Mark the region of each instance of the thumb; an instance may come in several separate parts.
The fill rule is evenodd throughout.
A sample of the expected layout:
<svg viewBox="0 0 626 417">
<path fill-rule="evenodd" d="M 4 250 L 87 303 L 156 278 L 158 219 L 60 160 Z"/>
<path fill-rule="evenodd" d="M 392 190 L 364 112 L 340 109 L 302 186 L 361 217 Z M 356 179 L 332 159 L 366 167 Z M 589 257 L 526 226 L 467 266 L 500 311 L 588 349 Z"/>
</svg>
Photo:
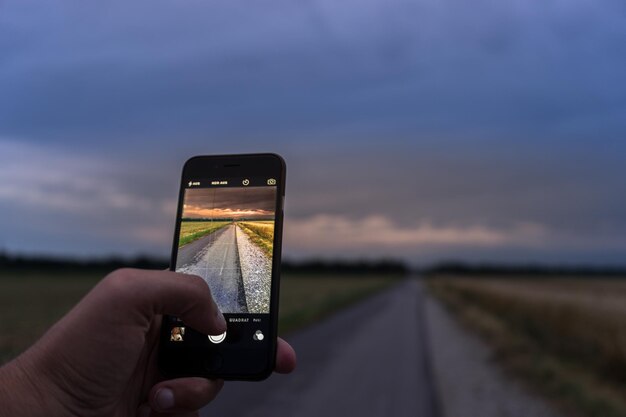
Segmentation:
<svg viewBox="0 0 626 417">
<path fill-rule="evenodd" d="M 137 314 L 138 318 L 150 323 L 156 315 L 175 315 L 182 319 L 186 324 L 205 334 L 220 334 L 226 331 L 226 321 L 213 299 L 207 283 L 201 277 L 168 271 L 159 271 L 132 269 L 122 269 L 115 271 L 105 278 L 101 284 L 104 295 L 110 303 L 112 298 L 116 300 L 115 305 L 125 310 L 132 308 L 131 314 Z M 116 296 L 113 298 L 111 292 Z"/>
</svg>

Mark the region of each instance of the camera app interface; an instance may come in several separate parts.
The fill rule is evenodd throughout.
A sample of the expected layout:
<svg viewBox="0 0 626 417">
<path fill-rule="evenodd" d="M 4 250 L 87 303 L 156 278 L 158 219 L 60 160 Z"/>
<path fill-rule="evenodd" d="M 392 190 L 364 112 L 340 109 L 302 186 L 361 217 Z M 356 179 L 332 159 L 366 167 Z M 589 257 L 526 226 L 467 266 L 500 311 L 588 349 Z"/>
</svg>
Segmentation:
<svg viewBox="0 0 626 417">
<path fill-rule="evenodd" d="M 193 335 L 184 328 L 184 324 L 173 318 L 170 343 L 200 343 L 254 345 L 264 340 L 269 324 L 273 247 L 277 186 L 274 178 L 230 178 L 190 181 L 185 184 L 183 207 L 180 225 L 176 271 L 200 276 L 206 281 L 219 308 L 228 322 L 228 334 L 199 338 L 197 334 Z"/>
</svg>

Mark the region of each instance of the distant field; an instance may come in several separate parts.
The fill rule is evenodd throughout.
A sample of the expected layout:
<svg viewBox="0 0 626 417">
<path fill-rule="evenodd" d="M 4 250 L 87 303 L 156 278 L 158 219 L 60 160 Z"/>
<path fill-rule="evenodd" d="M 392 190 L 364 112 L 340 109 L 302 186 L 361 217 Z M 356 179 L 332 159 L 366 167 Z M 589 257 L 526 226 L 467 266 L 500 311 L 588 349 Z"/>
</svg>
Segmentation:
<svg viewBox="0 0 626 417">
<path fill-rule="evenodd" d="M 102 277 L 103 273 L 73 274 L 66 274 L 56 273 L 49 275 L 37 272 L 22 273 L 9 275 L 0 275 L 0 364 L 10 359 L 30 345 L 40 337 L 50 325 L 58 320 L 92 288 Z"/>
<path fill-rule="evenodd" d="M 57 273 L 49 275 L 39 272 L 13 274 L 0 274 L 0 365 L 14 357 L 33 343 L 55 322 L 59 319 L 89 291 L 105 275 L 101 273 L 65 274 Z M 359 300 L 396 282 L 396 278 L 382 277 L 361 277 L 299 275 L 283 277 L 281 284 L 279 327 L 282 334 L 295 330 L 321 319 L 339 309 Z"/>
<path fill-rule="evenodd" d="M 398 282 L 401 278 L 397 276 L 348 276 L 338 275 L 334 276 L 322 275 L 284 275 L 281 282 L 281 287 L 279 315 L 279 333 L 285 334 L 315 322 L 329 315 L 342 308 L 380 291 Z"/>
<path fill-rule="evenodd" d="M 211 233 L 216 231 L 232 222 L 206 221 L 182 221 L 181 224 L 179 244 L 179 247 L 181 247 Z"/>
<path fill-rule="evenodd" d="M 274 221 L 251 221 L 247 222 L 237 222 L 238 226 L 249 236 L 251 240 L 265 252 L 268 256 L 272 256 L 274 235 Z"/>
<path fill-rule="evenodd" d="M 449 276 L 434 276 L 429 279 L 429 286 L 433 293 L 440 298 L 468 325 L 478 331 L 494 346 L 497 356 L 505 367 L 521 377 L 533 388 L 546 394 L 573 416 L 626 416 L 626 279 L 593 277 L 586 279 L 582 278 L 526 277 L 490 278 Z"/>
</svg>

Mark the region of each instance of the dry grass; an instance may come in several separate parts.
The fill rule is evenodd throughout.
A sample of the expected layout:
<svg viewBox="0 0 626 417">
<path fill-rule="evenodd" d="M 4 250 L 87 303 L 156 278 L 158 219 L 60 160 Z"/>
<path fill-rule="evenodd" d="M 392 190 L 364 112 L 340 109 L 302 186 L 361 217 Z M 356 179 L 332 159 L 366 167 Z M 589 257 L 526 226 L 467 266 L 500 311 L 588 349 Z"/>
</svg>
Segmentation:
<svg viewBox="0 0 626 417">
<path fill-rule="evenodd" d="M 544 392 L 577 415 L 590 416 L 626 416 L 626 281 L 595 278 L 586 279 L 548 278 L 516 279 L 440 277 L 429 279 L 429 287 L 451 307 L 464 321 L 487 337 L 506 366 L 525 378 L 535 388 Z"/>
<path fill-rule="evenodd" d="M 274 221 L 255 221 L 253 222 L 238 222 L 237 224 L 248 236 L 252 241 L 252 242 L 258 246 L 271 258 L 273 249 L 274 231 Z"/>
</svg>

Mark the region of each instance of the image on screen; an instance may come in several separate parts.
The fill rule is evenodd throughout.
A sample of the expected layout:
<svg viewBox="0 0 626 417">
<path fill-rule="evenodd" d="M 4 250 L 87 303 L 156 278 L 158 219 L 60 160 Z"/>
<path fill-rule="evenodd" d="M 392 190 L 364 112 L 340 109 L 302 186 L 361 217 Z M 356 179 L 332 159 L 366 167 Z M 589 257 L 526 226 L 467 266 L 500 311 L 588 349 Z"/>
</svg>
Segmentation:
<svg viewBox="0 0 626 417">
<path fill-rule="evenodd" d="M 187 188 L 184 195 L 182 216 L 180 226 L 179 245 L 176 266 L 176 271 L 201 276 L 208 284 L 218 306 L 223 313 L 246 314 L 269 314 L 270 303 L 276 193 L 276 187 L 240 187 Z"/>
</svg>

